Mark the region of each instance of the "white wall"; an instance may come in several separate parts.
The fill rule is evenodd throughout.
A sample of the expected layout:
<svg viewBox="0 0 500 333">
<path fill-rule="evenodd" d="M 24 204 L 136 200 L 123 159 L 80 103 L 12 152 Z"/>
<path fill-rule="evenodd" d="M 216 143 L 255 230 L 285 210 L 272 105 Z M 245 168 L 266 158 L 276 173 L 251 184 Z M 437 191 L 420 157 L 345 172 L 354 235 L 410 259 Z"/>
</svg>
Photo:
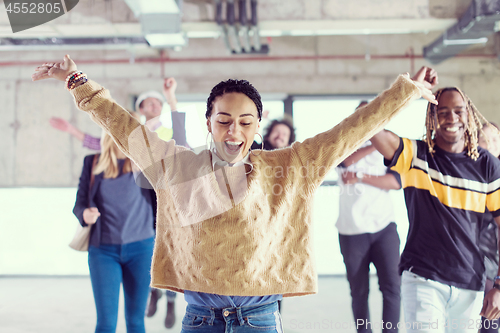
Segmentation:
<svg viewBox="0 0 500 333">
<path fill-rule="evenodd" d="M 7 189 L 0 189 L 1 214 L 0 218 L 0 275 L 88 275 L 87 252 L 78 252 L 68 247 L 76 229 L 78 222 L 72 211 L 76 194 L 76 188 L 23 188 Z M 314 203 L 314 238 L 316 265 L 318 274 L 345 274 L 345 269 L 338 244 L 338 235 L 335 225 L 338 214 L 338 187 L 321 187 L 318 191 Z M 401 250 L 404 244 L 408 227 L 402 191 L 394 191 L 393 196 L 395 206 L 398 228 L 402 241 Z"/>
</svg>

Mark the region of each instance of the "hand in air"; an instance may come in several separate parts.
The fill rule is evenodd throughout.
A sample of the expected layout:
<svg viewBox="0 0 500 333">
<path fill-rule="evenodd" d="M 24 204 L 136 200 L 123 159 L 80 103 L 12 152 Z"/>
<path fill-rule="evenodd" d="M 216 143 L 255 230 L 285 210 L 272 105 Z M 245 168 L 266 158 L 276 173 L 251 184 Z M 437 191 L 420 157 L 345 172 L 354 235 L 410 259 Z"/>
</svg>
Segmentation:
<svg viewBox="0 0 500 333">
<path fill-rule="evenodd" d="M 53 118 L 50 118 L 49 122 L 52 127 L 61 131 L 68 132 L 69 132 L 72 126 L 67 120 L 61 118 L 55 117 L 51 117 Z"/>
<path fill-rule="evenodd" d="M 52 78 L 62 81 L 65 81 L 68 75 L 73 72 L 77 70 L 77 66 L 72 59 L 70 59 L 69 55 L 65 55 L 62 62 L 45 63 L 35 69 L 35 71 L 32 75 L 32 81 L 36 81 L 45 79 Z"/>
<path fill-rule="evenodd" d="M 438 84 L 438 78 L 437 73 L 434 69 L 423 66 L 411 79 L 414 83 L 420 90 L 423 98 L 429 101 L 429 102 L 437 105 L 438 103 L 433 94 L 431 90 L 433 88 Z"/>
<path fill-rule="evenodd" d="M 177 84 L 175 78 L 172 77 L 164 79 L 163 92 L 165 97 L 167 101 L 167 103 L 170 103 L 176 101 L 175 90 L 176 92 Z"/>
</svg>

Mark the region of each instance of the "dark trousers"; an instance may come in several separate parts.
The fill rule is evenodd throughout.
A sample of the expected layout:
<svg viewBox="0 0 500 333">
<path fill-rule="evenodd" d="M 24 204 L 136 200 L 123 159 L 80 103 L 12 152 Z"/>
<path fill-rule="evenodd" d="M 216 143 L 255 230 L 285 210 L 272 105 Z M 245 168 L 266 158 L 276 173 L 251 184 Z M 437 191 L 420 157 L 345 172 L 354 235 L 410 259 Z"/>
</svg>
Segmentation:
<svg viewBox="0 0 500 333">
<path fill-rule="evenodd" d="M 379 288 L 383 297 L 383 332 L 398 332 L 397 326 L 400 316 L 400 306 L 401 298 L 400 294 L 401 280 L 398 270 L 400 242 L 396 224 L 392 223 L 378 233 L 368 233 L 357 235 L 339 235 L 340 248 L 343 256 L 351 291 L 353 316 L 356 323 L 365 323 L 357 326 L 357 332 L 371 332 L 370 322 L 368 302 L 369 288 L 369 266 L 372 262 L 377 270 Z M 380 325 L 381 321 L 373 322 Z"/>
</svg>

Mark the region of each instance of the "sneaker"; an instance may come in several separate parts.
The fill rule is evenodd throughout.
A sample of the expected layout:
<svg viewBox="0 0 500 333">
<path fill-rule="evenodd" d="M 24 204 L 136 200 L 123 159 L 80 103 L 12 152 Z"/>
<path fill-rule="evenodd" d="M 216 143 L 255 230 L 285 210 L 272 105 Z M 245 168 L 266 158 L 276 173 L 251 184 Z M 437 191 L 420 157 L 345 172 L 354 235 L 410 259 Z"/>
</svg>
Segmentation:
<svg viewBox="0 0 500 333">
<path fill-rule="evenodd" d="M 156 313 L 157 309 L 157 302 L 162 296 L 162 291 L 158 289 L 152 288 L 150 293 L 150 297 L 149 302 L 147 309 L 146 314 L 147 317 L 151 317 Z"/>
</svg>

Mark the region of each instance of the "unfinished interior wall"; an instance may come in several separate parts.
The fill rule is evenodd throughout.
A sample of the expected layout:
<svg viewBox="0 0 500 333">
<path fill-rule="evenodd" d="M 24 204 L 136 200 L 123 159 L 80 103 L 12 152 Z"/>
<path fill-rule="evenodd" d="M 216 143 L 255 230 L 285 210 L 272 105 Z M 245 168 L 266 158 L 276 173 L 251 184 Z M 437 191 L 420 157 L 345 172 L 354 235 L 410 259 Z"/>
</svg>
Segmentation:
<svg viewBox="0 0 500 333">
<path fill-rule="evenodd" d="M 80 173 L 83 156 L 90 153 L 67 134 L 51 129 L 48 120 L 53 116 L 70 119 L 73 124 L 94 135 L 100 135 L 100 129 L 92 123 L 86 114 L 77 110 L 69 93 L 64 90 L 62 82 L 54 81 L 31 82 L 31 75 L 36 65 L 46 61 L 56 61 L 68 52 L 88 76 L 110 89 L 115 99 L 127 108 L 132 108 L 130 96 L 151 89 L 161 90 L 162 77 L 173 76 L 178 80 L 178 93 L 180 97 L 195 93 L 207 96 L 211 88 L 221 80 L 229 78 L 244 78 L 250 80 L 261 93 L 314 94 L 356 94 L 377 93 L 388 87 L 398 74 L 413 71 L 427 64 L 420 55 L 423 46 L 436 38 L 437 33 L 408 35 L 284 37 L 270 39 L 271 51 L 269 55 L 245 60 L 228 54 L 221 40 L 191 39 L 189 47 L 180 52 L 165 53 L 162 59 L 154 49 L 143 54 L 120 51 L 48 51 L 0 52 L 0 97 L 2 101 L 0 129 L 0 186 L 76 186 Z M 491 55 L 475 55 L 473 50 L 466 55 L 449 60 L 435 67 L 439 74 L 439 86 L 458 85 L 465 91 L 483 114 L 492 121 L 500 122 L 500 113 L 496 110 L 500 102 L 500 65 L 492 50 Z"/>
</svg>

